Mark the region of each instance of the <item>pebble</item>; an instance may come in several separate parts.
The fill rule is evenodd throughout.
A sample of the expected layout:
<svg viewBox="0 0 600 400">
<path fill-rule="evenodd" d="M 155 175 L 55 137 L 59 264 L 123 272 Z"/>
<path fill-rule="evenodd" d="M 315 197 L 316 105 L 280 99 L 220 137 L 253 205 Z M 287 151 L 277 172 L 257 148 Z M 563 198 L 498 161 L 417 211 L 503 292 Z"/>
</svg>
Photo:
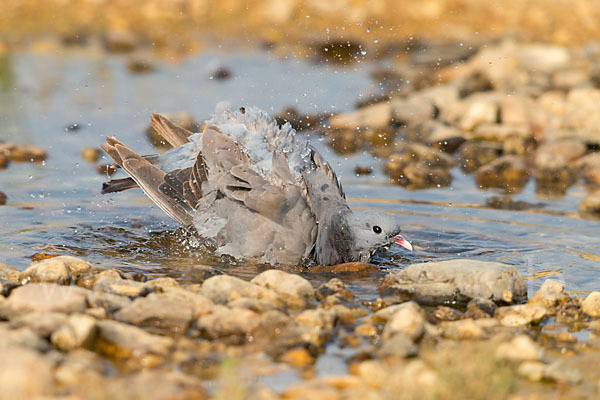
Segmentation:
<svg viewBox="0 0 600 400">
<path fill-rule="evenodd" d="M 425 318 L 425 313 L 418 304 L 412 301 L 410 301 L 400 305 L 389 319 L 384 328 L 383 333 L 383 339 L 386 340 L 398 334 L 406 335 L 413 341 L 420 339 L 424 332 Z"/>
<path fill-rule="evenodd" d="M 280 270 L 271 269 L 261 273 L 250 281 L 252 283 L 274 291 L 278 294 L 288 307 L 295 309 L 305 309 L 311 306 L 315 300 L 315 292 L 310 282 L 298 275 L 284 272 Z"/>
<path fill-rule="evenodd" d="M 316 328 L 324 330 L 332 330 L 337 322 L 337 317 L 335 313 L 329 310 L 319 309 L 309 309 L 302 312 L 295 317 L 296 324 L 303 326 L 311 328 Z"/>
<path fill-rule="evenodd" d="M 67 265 L 61 257 L 55 257 L 30 264 L 30 266 L 21 273 L 19 277 L 19 281 L 23 285 L 30 282 L 43 282 L 56 283 L 60 285 L 68 285 L 71 283 L 72 279 L 70 271 Z"/>
<path fill-rule="evenodd" d="M 571 62 L 571 58 L 567 49 L 563 47 L 543 44 L 532 44 L 528 45 L 520 46 L 517 55 L 520 66 L 534 73 L 551 73 L 560 69 L 568 68 Z"/>
<path fill-rule="evenodd" d="M 524 377 L 531 381 L 536 382 L 541 381 L 544 377 L 546 369 L 546 365 L 542 362 L 538 361 L 523 361 L 519 366 L 517 372 L 520 376 Z"/>
<path fill-rule="evenodd" d="M 67 323 L 63 325 L 58 329 L 53 332 L 50 338 L 51 343 L 58 349 L 62 351 L 68 351 L 82 346 L 90 348 L 92 347 L 96 332 L 96 319 L 91 316 L 83 314 L 73 314 L 68 317 Z"/>
<path fill-rule="evenodd" d="M 558 382 L 563 383 L 574 385 L 580 384 L 583 378 L 582 373 L 578 366 L 574 366 L 574 365 L 566 360 L 558 359 L 547 366 L 544 372 L 544 378 L 550 380 Z"/>
<path fill-rule="evenodd" d="M 469 105 L 459 123 L 459 127 L 464 131 L 471 131 L 480 125 L 486 123 L 495 123 L 498 118 L 498 105 L 490 101 L 476 101 Z"/>
<path fill-rule="evenodd" d="M 13 290 L 6 303 L 13 311 L 20 312 L 36 311 L 45 312 L 61 312 L 65 313 L 82 312 L 87 308 L 87 300 L 88 290 L 74 286 L 62 286 L 51 283 L 31 283 Z"/>
<path fill-rule="evenodd" d="M 5 324 L 0 324 L 0 349 L 2 349 L 1 354 L 5 349 L 18 347 L 31 349 L 40 352 L 47 352 L 50 348 L 47 340 L 39 335 L 30 328 L 28 327 L 21 327 L 12 329 Z"/>
<path fill-rule="evenodd" d="M 0 153 L 0 170 L 6 169 L 10 164 L 10 160 L 6 154 L 2 153 Z M 2 203 L 0 202 L 0 204 L 4 204 Z"/>
<path fill-rule="evenodd" d="M 140 328 L 115 321 L 107 320 L 96 322 L 98 333 L 96 343 L 96 348 L 97 352 L 118 362 L 128 367 L 134 368 L 141 367 L 151 367 L 160 364 L 167 355 L 173 346 L 174 342 L 172 338 L 148 333 Z"/>
<path fill-rule="evenodd" d="M 469 173 L 473 172 L 482 166 L 492 162 L 499 157 L 503 150 L 501 143 L 481 141 L 468 141 L 459 147 L 458 152 L 458 156 L 461 168 L 466 172 Z"/>
<path fill-rule="evenodd" d="M 576 88 L 569 91 L 567 95 L 564 112 L 564 128 L 572 130 L 572 134 L 587 144 L 594 145 L 600 144 L 600 116 L 597 112 L 597 104 L 600 104 L 600 89 L 592 88 Z"/>
<path fill-rule="evenodd" d="M 67 386 L 76 386 L 83 384 L 89 389 L 90 387 L 99 387 L 103 382 L 104 366 L 99 356 L 89 350 L 83 349 L 75 349 L 67 354 L 55 371 L 55 378 L 59 384 Z"/>
<path fill-rule="evenodd" d="M 401 333 L 397 333 L 391 337 L 381 342 L 381 346 L 376 351 L 377 358 L 388 358 L 386 357 L 403 358 L 412 357 L 417 355 L 419 350 L 418 346 L 417 346 L 409 335 Z"/>
<path fill-rule="evenodd" d="M 529 169 L 520 157 L 512 155 L 505 155 L 479 168 L 476 173 L 475 177 L 475 181 L 478 186 L 485 189 L 490 188 L 499 188 L 503 189 L 507 192 L 518 192 L 523 188 L 529 179 L 530 175 Z"/>
<path fill-rule="evenodd" d="M 0 278 L 5 279 L 11 281 L 18 282 L 20 273 L 16 268 L 0 262 Z"/>
<path fill-rule="evenodd" d="M 2 390 L 0 397 L 4 399 L 23 399 L 44 398 L 51 396 L 53 392 L 53 365 L 45 357 L 34 351 L 26 348 L 13 347 L 11 348 L 3 348 L 0 352 L 0 367 L 2 371 L 0 375 L 0 386 Z"/>
<path fill-rule="evenodd" d="M 443 321 L 440 326 L 441 328 L 443 337 L 455 340 L 470 340 L 483 339 L 489 337 L 492 333 L 495 327 L 500 326 L 497 320 L 493 318 L 483 318 L 475 320 L 470 318 L 466 318 L 458 321 Z"/>
<path fill-rule="evenodd" d="M 594 291 L 587 296 L 583 301 L 581 305 L 581 310 L 586 314 L 592 317 L 600 317 L 600 292 Z"/>
<path fill-rule="evenodd" d="M 88 303 L 90 307 L 97 308 L 101 308 L 109 312 L 113 312 L 125 307 L 131 303 L 131 299 L 125 296 L 121 296 L 109 293 L 99 292 L 90 292 L 88 295 Z"/>
<path fill-rule="evenodd" d="M 392 105 L 388 102 L 381 102 L 358 109 L 350 112 L 338 114 L 329 119 L 329 125 L 333 128 L 354 130 L 358 127 L 369 128 L 374 129 L 387 127 L 391 121 L 392 117 Z"/>
<path fill-rule="evenodd" d="M 19 313 L 15 318 L 11 319 L 11 328 L 17 328 L 26 327 L 32 330 L 40 336 L 44 338 L 48 338 L 55 331 L 66 324 L 68 320 L 68 316 L 65 314 L 57 312 L 28 312 L 26 313 Z"/>
<path fill-rule="evenodd" d="M 497 307 L 495 303 L 489 299 L 481 298 L 473 298 L 467 305 L 464 317 L 469 318 L 476 319 L 493 317 Z"/>
<path fill-rule="evenodd" d="M 579 204 L 578 209 L 581 214 L 600 214 L 600 190 L 596 190 L 589 193 Z"/>
<path fill-rule="evenodd" d="M 569 300 L 569 296 L 564 292 L 564 287 L 563 283 L 557 280 L 551 279 L 547 279 L 536 293 L 528 300 L 527 304 L 534 304 L 542 306 L 547 308 L 551 307 Z"/>
<path fill-rule="evenodd" d="M 406 154 L 411 161 L 418 161 L 423 163 L 429 167 L 451 168 L 455 163 L 454 159 L 449 155 L 441 151 L 419 143 L 411 143 L 405 146 L 405 150 Z"/>
<path fill-rule="evenodd" d="M 516 94 L 510 94 L 512 95 L 502 97 L 499 102 L 500 114 L 500 120 L 503 125 L 518 127 L 527 127 L 529 124 L 529 110 L 531 107 L 529 99 Z"/>
<path fill-rule="evenodd" d="M 316 361 L 309 352 L 304 348 L 295 348 L 290 350 L 289 350 L 282 355 L 279 360 L 297 368 L 303 368 L 307 366 L 311 365 Z"/>
<path fill-rule="evenodd" d="M 270 302 L 274 304 L 278 307 L 283 307 L 284 303 L 280 296 L 273 290 L 248 282 L 238 278 L 227 275 L 218 275 L 210 278 L 203 282 L 202 287 L 202 294 L 217 304 L 225 304 L 236 299 L 246 297 Z"/>
<path fill-rule="evenodd" d="M 81 150 L 80 154 L 83 160 L 89 163 L 95 163 L 99 161 L 102 155 L 102 150 L 94 147 L 86 147 Z"/>
<path fill-rule="evenodd" d="M 538 323 L 548 315 L 548 310 L 543 306 L 532 304 L 521 304 L 517 305 L 502 307 L 498 308 L 495 313 L 495 318 L 499 319 L 502 325 L 507 326 L 515 327 Z"/>
<path fill-rule="evenodd" d="M 471 299 L 480 297 L 493 300 L 493 301 L 510 303 L 524 300 L 528 293 L 522 276 L 512 265 L 466 259 L 453 260 L 412 264 L 401 271 L 393 274 L 385 281 L 380 290 L 382 296 L 397 299 L 411 299 L 419 303 L 436 305 L 451 302 L 466 303 Z"/>
<path fill-rule="evenodd" d="M 9 159 L 14 162 L 30 162 L 39 163 L 45 160 L 48 154 L 42 149 L 36 146 L 30 145 L 19 145 L 9 142 L 4 143 L 0 143 L 0 154 L 2 154 Z"/>
<path fill-rule="evenodd" d="M 107 275 L 103 275 L 101 272 L 92 287 L 92 290 L 96 292 L 101 292 L 123 296 L 133 297 L 144 296 L 151 292 L 152 288 L 143 283 L 127 279 L 123 279 L 119 277 L 114 277 Z"/>
<path fill-rule="evenodd" d="M 216 305 L 211 313 L 200 317 L 197 321 L 196 325 L 203 335 L 213 339 L 233 336 L 244 337 L 249 334 L 259 326 L 260 321 L 259 314 L 247 309 L 239 308 L 231 308 L 220 305 Z"/>
<path fill-rule="evenodd" d="M 509 342 L 501 343 L 498 347 L 495 354 L 498 359 L 510 361 L 536 361 L 540 360 L 542 351 L 536 343 L 527 335 L 522 334 L 517 336 Z"/>
</svg>

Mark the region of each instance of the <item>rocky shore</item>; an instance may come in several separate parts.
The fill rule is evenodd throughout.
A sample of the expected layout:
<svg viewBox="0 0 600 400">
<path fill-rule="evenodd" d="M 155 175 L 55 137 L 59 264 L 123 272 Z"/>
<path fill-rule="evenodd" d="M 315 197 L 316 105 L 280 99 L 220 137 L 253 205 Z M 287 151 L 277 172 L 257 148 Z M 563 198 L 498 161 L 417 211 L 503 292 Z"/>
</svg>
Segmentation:
<svg viewBox="0 0 600 400">
<path fill-rule="evenodd" d="M 248 281 L 213 270 L 197 283 L 181 284 L 170 278 L 147 279 L 112 269 L 104 269 L 72 256 L 58 256 L 35 262 L 22 272 L 1 264 L 0 281 L 0 357 L 4 373 L 0 375 L 2 390 L 0 398 L 207 398 L 274 399 L 443 398 L 459 390 L 470 398 L 532 398 L 559 387 L 563 394 L 573 397 L 597 395 L 600 369 L 590 366 L 600 350 L 596 335 L 600 333 L 600 293 L 594 292 L 583 298 L 568 295 L 559 281 L 548 279 L 537 292 L 527 298 L 525 282 L 515 268 L 505 264 L 466 260 L 414 264 L 399 272 L 386 275 L 381 284 L 379 297 L 368 301 L 356 299 L 339 275 L 315 287 L 303 277 L 278 270 L 267 270 Z M 331 345 L 346 349 L 346 374 L 315 374 L 320 361 L 328 358 Z M 296 382 L 278 392 L 261 382 L 266 376 L 294 371 Z M 355 271 L 367 266 L 353 265 Z"/>
</svg>

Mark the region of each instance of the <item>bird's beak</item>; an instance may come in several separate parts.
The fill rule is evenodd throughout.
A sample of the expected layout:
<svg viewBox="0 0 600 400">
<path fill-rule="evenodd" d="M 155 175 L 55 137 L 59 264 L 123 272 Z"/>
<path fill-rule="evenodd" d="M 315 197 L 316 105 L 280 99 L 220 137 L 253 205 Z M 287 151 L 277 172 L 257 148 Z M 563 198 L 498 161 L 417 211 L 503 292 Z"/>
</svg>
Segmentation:
<svg viewBox="0 0 600 400">
<path fill-rule="evenodd" d="M 410 242 L 409 242 L 401 235 L 399 234 L 393 237 L 392 236 L 392 241 L 397 244 L 401 246 L 410 251 L 414 250 Z"/>
</svg>

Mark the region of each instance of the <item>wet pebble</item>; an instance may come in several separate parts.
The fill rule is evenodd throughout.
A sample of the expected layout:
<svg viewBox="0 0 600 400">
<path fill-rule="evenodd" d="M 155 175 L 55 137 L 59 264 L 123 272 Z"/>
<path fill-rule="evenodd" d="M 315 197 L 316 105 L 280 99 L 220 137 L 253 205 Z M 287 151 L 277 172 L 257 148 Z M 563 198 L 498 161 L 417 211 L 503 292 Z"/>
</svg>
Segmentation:
<svg viewBox="0 0 600 400">
<path fill-rule="evenodd" d="M 354 111 L 335 115 L 329 119 L 329 125 L 333 128 L 354 130 L 358 127 L 362 127 L 374 129 L 387 127 L 392 119 L 392 106 L 388 101 L 367 106 Z"/>
<path fill-rule="evenodd" d="M 595 191 L 591 192 L 579 203 L 578 209 L 581 214 L 585 214 L 600 215 L 600 189 Z"/>
<path fill-rule="evenodd" d="M 139 36 L 134 33 L 130 31 L 124 30 L 108 30 L 103 33 L 102 38 L 102 42 L 105 48 L 108 52 L 119 53 L 123 53 L 130 52 L 140 45 L 141 40 Z"/>
<path fill-rule="evenodd" d="M 563 283 L 557 280 L 551 279 L 547 279 L 536 293 L 528 300 L 527 304 L 534 304 L 539 305 L 545 307 L 551 307 L 563 302 L 568 301 L 569 297 L 564 291 L 564 287 Z"/>
<path fill-rule="evenodd" d="M 215 79 L 213 80 L 223 81 L 228 79 L 231 78 L 232 74 L 231 70 L 224 66 L 221 66 L 216 69 L 212 72 L 210 74 L 209 79 Z"/>
<path fill-rule="evenodd" d="M 259 326 L 260 320 L 259 314 L 250 310 L 242 308 L 231 308 L 220 305 L 216 305 L 211 313 L 200 317 L 197 322 L 197 328 L 201 331 L 204 336 L 214 339 L 218 338 L 235 336 L 243 339 Z"/>
<path fill-rule="evenodd" d="M 46 352 L 50 350 L 50 347 L 47 340 L 39 335 L 30 328 L 26 327 L 12 328 L 5 323 L 0 324 L 0 349 L 5 349 L 17 347 L 30 349 L 39 352 Z"/>
<path fill-rule="evenodd" d="M 10 162 L 10 161 L 9 157 L 5 154 L 4 153 L 0 153 L 0 170 L 5 169 L 9 166 Z"/>
<path fill-rule="evenodd" d="M 392 357 L 397 358 L 404 358 L 416 356 L 419 352 L 419 348 L 414 342 L 409 335 L 402 333 L 398 333 L 385 340 L 382 341 L 380 347 L 376 351 L 377 357 L 382 358 Z"/>
<path fill-rule="evenodd" d="M 217 304 L 226 304 L 231 301 L 241 298 L 246 297 L 270 302 L 278 307 L 284 307 L 284 302 L 278 294 L 273 290 L 248 282 L 238 278 L 227 275 L 218 275 L 210 278 L 203 282 L 202 287 L 202 294 Z"/>
<path fill-rule="evenodd" d="M 479 168 L 476 173 L 475 180 L 478 186 L 485 189 L 490 188 L 499 188 L 503 189 L 507 192 L 519 192 L 525 185 L 529 179 L 530 175 L 529 169 L 520 157 L 509 155 L 505 155 Z"/>
<path fill-rule="evenodd" d="M 42 149 L 36 146 L 32 145 L 19 145 L 12 143 L 9 142 L 5 143 L 0 143 L 0 153 L 6 157 L 10 160 L 14 162 L 32 162 L 39 163 L 43 161 L 47 158 L 47 153 Z"/>
<path fill-rule="evenodd" d="M 493 123 L 497 121 L 498 117 L 498 105 L 491 101 L 475 101 L 469 105 L 459 123 L 459 127 L 464 131 L 470 131 L 482 124 L 487 123 Z"/>
<path fill-rule="evenodd" d="M 401 271 L 390 275 L 380 289 L 382 296 L 394 299 L 411 299 L 420 303 L 431 304 L 442 304 L 448 301 L 467 303 L 470 299 L 480 297 L 490 299 L 497 302 L 518 302 L 525 299 L 527 294 L 525 283 L 521 275 L 512 265 L 465 259 L 458 259 L 445 261 L 412 264 Z"/>
<path fill-rule="evenodd" d="M 83 160 L 84 160 L 89 163 L 95 163 L 99 161 L 102 155 L 102 150 L 99 149 L 94 147 L 86 147 L 81 150 L 80 154 Z"/>
<path fill-rule="evenodd" d="M 443 337 L 455 340 L 470 340 L 483 339 L 491 336 L 495 327 L 500 326 L 497 320 L 493 318 L 487 318 L 475 319 L 467 318 L 462 320 L 452 321 L 446 321 L 441 323 L 440 328 L 441 328 Z"/>
<path fill-rule="evenodd" d="M 548 310 L 543 306 L 532 304 L 518 304 L 520 305 L 507 306 L 498 308 L 495 313 L 495 318 L 499 319 L 502 325 L 514 327 L 540 323 L 548 314 Z"/>
<path fill-rule="evenodd" d="M 153 290 L 152 288 L 143 284 L 143 283 L 127 279 L 123 279 L 119 277 L 114 277 L 107 274 L 101 273 L 96 280 L 92 287 L 92 291 L 98 291 L 121 296 L 135 297 L 140 296 L 145 296 Z"/>
<path fill-rule="evenodd" d="M 70 270 L 67 264 L 72 260 L 64 257 L 56 257 L 33 263 L 19 275 L 19 281 L 23 284 L 31 282 L 43 282 L 56 283 L 62 285 L 66 285 L 70 284 L 72 279 Z"/>
<path fill-rule="evenodd" d="M 28 312 L 24 313 L 20 313 L 11 319 L 11 327 L 15 329 L 23 327 L 27 327 L 42 337 L 47 338 L 54 332 L 67 323 L 68 317 L 66 314 L 58 312 Z"/>
<path fill-rule="evenodd" d="M 68 351 L 80 347 L 92 347 L 96 332 L 96 319 L 88 315 L 82 314 L 74 314 L 69 316 L 67 322 L 58 329 L 53 332 L 50 338 L 52 344 L 58 349 L 62 351 Z"/>
<path fill-rule="evenodd" d="M 127 62 L 127 70 L 131 73 L 136 74 L 140 74 L 153 72 L 156 68 L 153 62 L 148 58 L 134 57 Z"/>
<path fill-rule="evenodd" d="M 0 365 L 3 366 L 0 376 L 0 387 L 2 387 L 2 398 L 7 399 L 28 399 L 45 397 L 53 394 L 53 364 L 42 355 L 30 349 L 15 347 L 13 348 L 3 348 L 0 354 Z"/>
<path fill-rule="evenodd" d="M 581 310 L 588 315 L 592 317 L 600 317 L 600 292 L 595 291 L 589 294 L 583 301 L 581 305 Z"/>
<path fill-rule="evenodd" d="M 500 156 L 503 150 L 501 144 L 493 142 L 473 141 L 468 141 L 459 147 L 458 152 L 458 156 L 461 168 L 466 172 L 470 173 L 475 171 L 482 166 L 492 162 Z"/>
<path fill-rule="evenodd" d="M 493 317 L 497 306 L 492 300 L 484 298 L 473 298 L 467 305 L 464 317 L 476 319 Z"/>
<path fill-rule="evenodd" d="M 383 330 L 383 339 L 387 340 L 397 334 L 407 335 L 413 341 L 420 339 L 424 332 L 425 320 L 425 313 L 418 304 L 412 301 L 410 301 L 400 305 L 396 309 L 394 313 L 390 316 Z"/>
<path fill-rule="evenodd" d="M 310 282 L 298 275 L 284 272 L 280 270 L 273 269 L 261 273 L 251 280 L 251 283 L 255 284 L 274 291 L 278 294 L 288 307 L 296 309 L 304 309 L 309 307 L 315 302 L 315 292 Z"/>
</svg>

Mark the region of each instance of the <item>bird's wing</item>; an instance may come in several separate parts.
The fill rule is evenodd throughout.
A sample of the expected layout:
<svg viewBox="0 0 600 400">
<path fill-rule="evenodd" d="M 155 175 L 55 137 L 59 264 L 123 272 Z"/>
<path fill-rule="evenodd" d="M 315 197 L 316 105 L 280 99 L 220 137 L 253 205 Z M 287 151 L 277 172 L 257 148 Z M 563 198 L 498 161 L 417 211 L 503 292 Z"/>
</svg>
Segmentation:
<svg viewBox="0 0 600 400">
<path fill-rule="evenodd" d="M 178 125 L 173 123 L 165 117 L 159 114 L 153 113 L 151 116 L 151 127 L 172 146 L 175 147 L 185 144 L 189 142 L 189 138 L 193 133 L 186 129 Z"/>
</svg>

